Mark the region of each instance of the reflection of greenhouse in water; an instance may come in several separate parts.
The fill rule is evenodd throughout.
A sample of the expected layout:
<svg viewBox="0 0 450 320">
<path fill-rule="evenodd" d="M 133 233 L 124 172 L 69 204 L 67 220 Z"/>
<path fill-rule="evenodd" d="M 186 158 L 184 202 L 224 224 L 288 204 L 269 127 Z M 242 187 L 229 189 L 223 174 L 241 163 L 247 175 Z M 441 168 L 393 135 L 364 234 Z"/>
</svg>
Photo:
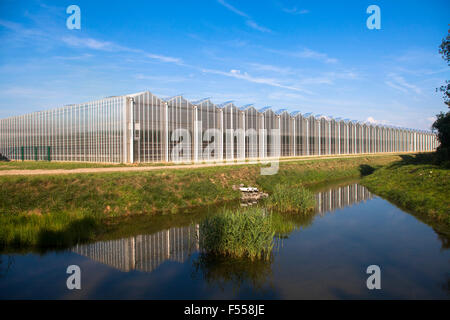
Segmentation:
<svg viewBox="0 0 450 320">
<path fill-rule="evenodd" d="M 322 213 L 329 212 L 341 208 L 366 200 L 371 199 L 373 196 L 366 187 L 365 187 L 356 183 L 349 185 L 333 189 L 328 190 L 323 192 L 318 192 L 316 195 L 316 213 Z"/>
<path fill-rule="evenodd" d="M 91 244 L 79 245 L 75 246 L 72 250 L 77 253 L 96 261 L 113 267 L 122 271 L 126 271 L 137 270 L 147 272 L 151 272 L 164 262 L 168 260 L 180 262 L 184 262 L 192 252 L 198 250 L 198 225 L 178 228 L 173 228 L 155 233 L 150 235 L 141 235 L 115 240 L 98 242 Z"/>
</svg>

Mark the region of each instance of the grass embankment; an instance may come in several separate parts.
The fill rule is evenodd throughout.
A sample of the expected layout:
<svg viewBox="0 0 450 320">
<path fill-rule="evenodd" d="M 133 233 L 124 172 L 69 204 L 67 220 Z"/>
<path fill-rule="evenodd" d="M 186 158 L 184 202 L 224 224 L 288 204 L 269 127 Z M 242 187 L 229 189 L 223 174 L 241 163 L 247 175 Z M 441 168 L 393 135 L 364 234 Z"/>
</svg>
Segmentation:
<svg viewBox="0 0 450 320">
<path fill-rule="evenodd" d="M 0 170 L 29 170 L 52 169 L 68 169 L 91 168 L 101 168 L 110 167 L 123 166 L 118 164 L 110 164 L 78 162 L 64 162 L 32 161 L 7 161 L 9 162 L 2 161 L 0 164 Z"/>
<path fill-rule="evenodd" d="M 416 214 L 425 222 L 439 228 L 436 223 L 443 225 L 448 231 L 450 226 L 450 168 L 446 165 L 439 165 L 435 163 L 433 154 L 420 154 L 418 155 L 405 155 L 401 156 L 402 159 L 391 164 L 381 167 L 374 166 L 371 171 L 374 172 L 362 178 L 362 183 L 366 186 L 373 192 L 391 201 L 399 206 Z"/>
<path fill-rule="evenodd" d="M 107 232 L 108 226 L 115 218 L 136 214 L 150 214 L 160 212 L 178 212 L 188 208 L 210 205 L 238 199 L 240 194 L 232 189 L 232 185 L 244 184 L 255 186 L 272 194 L 275 185 L 280 184 L 287 186 L 311 185 L 359 176 L 361 167 L 368 166 L 386 165 L 401 158 L 393 155 L 368 156 L 340 159 L 326 159 L 280 163 L 278 174 L 265 176 L 260 174 L 261 165 L 244 165 L 211 167 L 194 169 L 190 168 L 174 170 L 164 169 L 156 171 L 58 175 L 48 176 L 4 176 L 0 178 L 0 246 L 27 246 L 44 247 L 69 246 L 81 241 L 92 240 L 100 234 Z"/>
<path fill-rule="evenodd" d="M 15 170 L 56 170 L 60 169 L 67 170 L 75 169 L 94 168 L 103 168 L 126 167 L 152 167 L 169 166 L 173 166 L 177 164 L 173 163 L 140 163 L 126 164 L 122 163 L 118 164 L 112 163 L 100 163 L 78 162 L 38 161 L 0 161 L 0 171 Z"/>
</svg>

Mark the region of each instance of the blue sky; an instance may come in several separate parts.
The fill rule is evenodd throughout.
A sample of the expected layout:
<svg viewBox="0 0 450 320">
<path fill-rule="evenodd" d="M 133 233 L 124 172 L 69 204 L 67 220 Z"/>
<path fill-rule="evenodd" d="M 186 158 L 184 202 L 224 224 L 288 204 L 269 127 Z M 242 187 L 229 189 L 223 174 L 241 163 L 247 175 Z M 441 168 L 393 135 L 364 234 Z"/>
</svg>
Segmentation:
<svg viewBox="0 0 450 320">
<path fill-rule="evenodd" d="M 237 105 L 253 103 L 258 107 L 269 105 L 276 109 L 280 108 L 414 128 L 429 129 L 435 114 L 446 108 L 435 89 L 450 77 L 450 69 L 438 53 L 438 47 L 450 24 L 450 1 L 300 1 L 280 0 L 258 1 L 217 0 L 201 1 L 78 1 L 24 1 L 0 0 L 0 118 L 101 98 L 146 90 L 163 97 L 181 94 L 191 100 L 208 97 L 217 103 L 233 99 Z M 81 30 L 69 30 L 66 26 L 66 8 L 73 3 L 81 8 Z M 381 8 L 381 30 L 368 30 L 366 8 L 373 3 Z"/>
</svg>

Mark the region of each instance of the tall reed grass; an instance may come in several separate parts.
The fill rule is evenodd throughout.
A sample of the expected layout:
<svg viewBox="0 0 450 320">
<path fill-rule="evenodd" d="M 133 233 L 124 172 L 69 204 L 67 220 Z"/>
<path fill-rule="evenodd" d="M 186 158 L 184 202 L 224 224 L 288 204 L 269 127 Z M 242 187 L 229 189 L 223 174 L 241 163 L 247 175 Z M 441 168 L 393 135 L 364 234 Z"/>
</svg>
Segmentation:
<svg viewBox="0 0 450 320">
<path fill-rule="evenodd" d="M 272 194 L 265 200 L 264 204 L 267 209 L 283 213 L 305 213 L 313 211 L 315 206 L 315 199 L 314 194 L 310 191 L 301 186 L 293 186 L 278 184 L 274 188 Z"/>
<path fill-rule="evenodd" d="M 260 208 L 248 208 L 235 211 L 227 210 L 220 214 L 213 216 L 207 218 L 201 222 L 199 231 L 200 236 L 199 243 L 203 252 L 240 258 L 246 257 L 251 260 L 262 259 L 269 259 L 274 245 L 273 240 L 275 233 L 272 228 L 271 216 L 267 214 Z"/>
</svg>

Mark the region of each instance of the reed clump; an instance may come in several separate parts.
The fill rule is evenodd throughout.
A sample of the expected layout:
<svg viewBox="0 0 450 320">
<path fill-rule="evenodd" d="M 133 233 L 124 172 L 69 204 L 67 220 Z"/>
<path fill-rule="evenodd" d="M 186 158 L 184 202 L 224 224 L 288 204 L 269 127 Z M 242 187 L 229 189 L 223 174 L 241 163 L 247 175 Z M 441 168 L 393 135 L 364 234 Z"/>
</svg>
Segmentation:
<svg viewBox="0 0 450 320">
<path fill-rule="evenodd" d="M 302 186 L 293 186 L 278 184 L 274 188 L 272 194 L 266 199 L 264 204 L 267 209 L 282 213 L 307 213 L 313 211 L 315 207 L 315 197 L 313 193 L 307 189 Z"/>
<path fill-rule="evenodd" d="M 269 259 L 274 245 L 273 239 L 275 234 L 272 227 L 271 216 L 265 213 L 263 209 L 259 208 L 248 208 L 236 210 L 226 210 L 221 214 L 209 217 L 202 221 L 199 232 L 200 236 L 199 243 L 203 252 L 213 254 L 238 258 L 248 258 L 252 260 L 261 259 L 265 260 Z"/>
</svg>

